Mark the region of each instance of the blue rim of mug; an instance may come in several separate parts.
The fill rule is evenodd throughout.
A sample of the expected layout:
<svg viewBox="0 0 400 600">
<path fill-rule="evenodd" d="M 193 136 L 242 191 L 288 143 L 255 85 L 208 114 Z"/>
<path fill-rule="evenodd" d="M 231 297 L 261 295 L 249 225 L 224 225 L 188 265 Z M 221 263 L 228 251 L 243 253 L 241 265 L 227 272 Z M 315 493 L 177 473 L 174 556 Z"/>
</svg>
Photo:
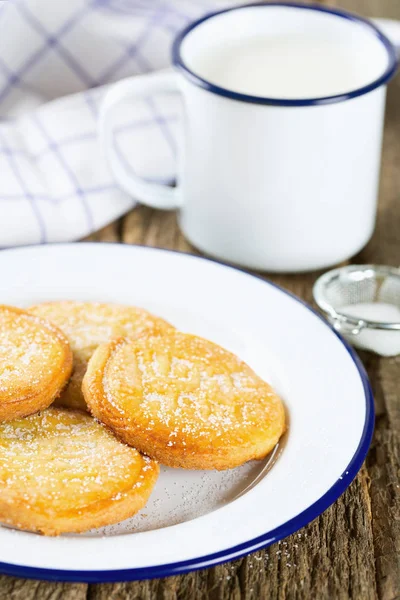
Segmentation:
<svg viewBox="0 0 400 600">
<path fill-rule="evenodd" d="M 364 426 L 358 446 L 342 475 L 320 498 L 300 513 L 279 526 L 257 537 L 221 551 L 182 561 L 176 561 L 171 563 L 137 568 L 105 570 L 67 570 L 39 567 L 33 567 L 9 563 L 0 562 L 0 573 L 11 576 L 54 581 L 92 583 L 117 582 L 150 579 L 177 575 L 211 567 L 225 562 L 234 560 L 267 547 L 283 539 L 307 525 L 320 515 L 338 499 L 346 490 L 355 478 L 362 466 L 372 441 L 375 418 L 374 398 L 370 382 L 363 363 L 351 346 L 330 324 L 326 319 L 305 301 L 278 285 L 258 275 L 250 273 L 245 270 L 212 258 L 197 256 L 170 249 L 144 247 L 113 243 L 108 245 L 131 250 L 139 248 L 151 252 L 161 252 L 182 255 L 192 260 L 210 262 L 260 280 L 266 285 L 273 287 L 291 298 L 317 317 L 337 337 L 344 347 L 358 372 L 363 388 L 365 403 L 365 415 Z M 47 245 L 48 248 L 57 247 L 76 246 L 77 244 L 54 243 Z M 105 243 L 85 243 L 84 246 L 104 246 Z M 3 249 L 8 252 L 19 252 L 21 248 Z M 32 245 L 23 248 L 40 248 Z"/>
<path fill-rule="evenodd" d="M 349 100 L 368 93 L 385 84 L 394 76 L 398 66 L 398 61 L 396 49 L 389 39 L 370 21 L 347 11 L 312 4 L 306 5 L 293 2 L 273 2 L 263 3 L 257 2 L 232 7 L 210 13 L 191 23 L 178 34 L 172 48 L 172 57 L 173 63 L 191 82 L 204 89 L 215 94 L 234 100 L 250 103 L 266 105 L 292 107 L 311 106 L 329 104 Z M 323 97 L 293 99 L 273 98 L 249 95 L 230 90 L 212 83 L 198 75 L 185 64 L 181 54 L 182 43 L 189 33 L 208 20 L 223 14 L 235 11 L 254 7 L 265 9 L 272 7 L 284 7 L 315 11 L 321 12 L 345 19 L 366 27 L 371 33 L 377 37 L 386 49 L 388 56 L 388 63 L 387 67 L 381 76 L 363 87 L 344 93 Z"/>
</svg>

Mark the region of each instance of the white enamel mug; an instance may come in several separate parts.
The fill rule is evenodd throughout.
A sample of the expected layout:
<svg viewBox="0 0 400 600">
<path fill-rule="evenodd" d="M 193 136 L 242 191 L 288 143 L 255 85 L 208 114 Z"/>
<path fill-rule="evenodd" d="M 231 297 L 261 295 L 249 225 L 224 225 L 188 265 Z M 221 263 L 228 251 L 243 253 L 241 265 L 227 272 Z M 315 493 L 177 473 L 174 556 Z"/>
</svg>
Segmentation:
<svg viewBox="0 0 400 600">
<path fill-rule="evenodd" d="M 103 142 L 115 179 L 128 193 L 143 203 L 159 209 L 178 209 L 180 228 L 193 245 L 208 255 L 243 266 L 264 271 L 297 272 L 326 267 L 347 259 L 360 251 L 372 235 L 376 216 L 386 85 L 397 69 L 396 49 L 384 34 L 370 22 L 340 10 L 288 3 L 269 3 L 236 7 L 206 16 L 187 27 L 176 39 L 173 49 L 173 70 L 120 81 L 110 90 L 102 106 L 100 125 Z M 201 75 L 199 60 L 203 54 L 252 36 L 290 36 L 294 32 L 308 39 L 315 34 L 332 40 L 343 48 L 362 57 L 370 70 L 360 86 L 323 97 L 282 98 L 255 96 L 225 88 Z M 177 188 L 173 188 L 146 181 L 129 172 L 114 151 L 111 112 L 123 101 L 169 91 L 182 93 L 184 109 L 184 138 L 178 168 Z"/>
</svg>

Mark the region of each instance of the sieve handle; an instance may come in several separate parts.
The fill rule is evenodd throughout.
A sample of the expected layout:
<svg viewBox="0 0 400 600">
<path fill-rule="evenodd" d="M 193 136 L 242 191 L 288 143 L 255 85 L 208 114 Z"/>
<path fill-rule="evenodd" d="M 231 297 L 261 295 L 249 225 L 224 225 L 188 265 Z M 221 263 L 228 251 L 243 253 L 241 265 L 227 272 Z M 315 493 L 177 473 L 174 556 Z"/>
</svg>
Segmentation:
<svg viewBox="0 0 400 600">
<path fill-rule="evenodd" d="M 361 320 L 357 321 L 357 325 L 353 325 L 343 320 L 339 319 L 334 319 L 333 324 L 334 329 L 340 333 L 346 335 L 350 334 L 355 336 L 359 335 L 362 330 L 366 325 L 365 321 Z"/>
</svg>

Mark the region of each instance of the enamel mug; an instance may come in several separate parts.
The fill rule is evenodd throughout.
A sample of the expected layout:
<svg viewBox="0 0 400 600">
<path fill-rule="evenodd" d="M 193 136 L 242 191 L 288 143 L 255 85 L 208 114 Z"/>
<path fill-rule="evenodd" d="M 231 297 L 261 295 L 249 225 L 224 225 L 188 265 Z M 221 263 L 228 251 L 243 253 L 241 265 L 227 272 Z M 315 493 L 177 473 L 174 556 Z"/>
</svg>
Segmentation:
<svg viewBox="0 0 400 600">
<path fill-rule="evenodd" d="M 347 259 L 360 251 L 372 235 L 376 218 L 386 86 L 397 67 L 396 50 L 387 37 L 371 22 L 340 10 L 288 3 L 267 3 L 233 7 L 207 16 L 189 25 L 176 39 L 173 48 L 174 69 L 120 81 L 107 94 L 101 111 L 100 126 L 102 139 L 111 168 L 119 185 L 136 199 L 147 205 L 160 209 L 177 209 L 180 226 L 186 238 L 198 249 L 211 256 L 242 266 L 263 271 L 298 272 L 326 267 Z M 304 35 L 306 40 L 315 35 L 332 41 L 352 58 L 351 52 L 361 56 L 370 70 L 362 84 L 347 90 L 338 90 L 324 97 L 266 97 L 232 89 L 204 76 L 200 64 L 203 57 L 245 39 L 281 35 L 290 47 L 291 35 Z M 177 186 L 173 188 L 146 181 L 127 171 L 114 150 L 111 113 L 122 102 L 165 92 L 180 93 L 183 99 L 184 131 L 178 164 Z M 303 64 L 300 74 L 307 71 L 307 64 Z M 335 77 L 331 70 L 324 77 Z"/>
</svg>

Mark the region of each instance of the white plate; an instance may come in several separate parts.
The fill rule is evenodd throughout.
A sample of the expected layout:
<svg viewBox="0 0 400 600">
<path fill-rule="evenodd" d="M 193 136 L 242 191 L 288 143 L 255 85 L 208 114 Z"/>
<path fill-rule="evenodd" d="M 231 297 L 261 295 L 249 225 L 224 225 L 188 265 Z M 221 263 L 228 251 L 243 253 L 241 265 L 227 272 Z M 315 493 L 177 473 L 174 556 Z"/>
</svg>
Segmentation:
<svg viewBox="0 0 400 600">
<path fill-rule="evenodd" d="M 259 549 L 292 533 L 316 517 L 340 496 L 354 478 L 364 459 L 371 440 L 374 419 L 373 400 L 367 377 L 356 355 L 321 318 L 299 300 L 271 284 L 233 268 L 205 259 L 163 250 L 115 244 L 69 244 L 12 249 L 0 252 L 0 297 L 2 303 L 25 306 L 40 301 L 58 299 L 112 301 L 142 306 L 169 320 L 183 330 L 202 335 L 234 351 L 275 387 L 284 399 L 291 427 L 271 466 L 268 461 L 251 463 L 237 469 L 220 473 L 164 469 L 149 503 L 136 517 L 121 524 L 85 534 L 52 538 L 0 527 L 0 571 L 17 576 L 74 581 L 112 581 L 159 577 L 211 566 Z"/>
</svg>

